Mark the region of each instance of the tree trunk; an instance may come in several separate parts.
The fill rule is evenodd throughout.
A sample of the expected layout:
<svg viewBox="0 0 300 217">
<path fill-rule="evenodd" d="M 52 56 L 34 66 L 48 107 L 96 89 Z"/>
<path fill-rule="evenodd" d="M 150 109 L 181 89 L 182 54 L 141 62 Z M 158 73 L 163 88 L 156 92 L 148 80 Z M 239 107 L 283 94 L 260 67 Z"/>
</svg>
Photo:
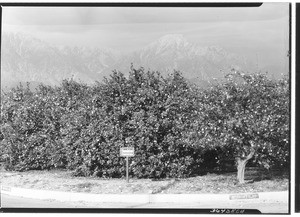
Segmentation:
<svg viewBox="0 0 300 217">
<path fill-rule="evenodd" d="M 249 160 L 243 160 L 239 158 L 237 161 L 237 178 L 239 183 L 242 184 L 245 182 L 244 179 L 245 167 L 248 161 Z"/>
<path fill-rule="evenodd" d="M 249 155 L 245 158 L 238 157 L 237 160 L 237 178 L 240 184 L 246 183 L 245 182 L 244 178 L 245 172 L 245 167 L 248 161 L 252 158 L 254 154 L 254 150 L 252 150 Z"/>
</svg>

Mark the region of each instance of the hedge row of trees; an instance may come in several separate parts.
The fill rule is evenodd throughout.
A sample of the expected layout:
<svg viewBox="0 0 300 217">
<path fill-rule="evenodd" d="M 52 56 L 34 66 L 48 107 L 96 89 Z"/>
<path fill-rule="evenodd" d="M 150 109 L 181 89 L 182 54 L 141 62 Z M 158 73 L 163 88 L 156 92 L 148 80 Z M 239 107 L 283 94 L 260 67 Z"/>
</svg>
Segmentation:
<svg viewBox="0 0 300 217">
<path fill-rule="evenodd" d="M 249 160 L 268 168 L 273 166 L 284 167 L 289 165 L 289 79 L 273 80 L 262 74 L 251 74 L 231 73 L 223 81 L 204 90 L 190 83 L 177 71 L 165 78 L 158 72 L 147 71 L 142 68 L 138 69 L 132 68 L 128 78 L 120 72 L 115 72 L 102 83 L 98 82 L 91 86 L 73 81 L 64 80 L 60 86 L 54 87 L 43 85 L 38 86 L 34 92 L 30 90 L 29 85 L 25 87 L 21 85 L 2 94 L 2 106 L 0 135 L 1 157 L 5 162 L 6 169 L 17 170 L 64 168 L 75 170 L 75 174 L 84 176 L 121 177 L 125 175 L 124 158 L 119 156 L 120 147 L 131 146 L 135 147 L 135 155 L 131 162 L 131 175 L 140 178 L 188 177 L 211 167 L 222 164 L 222 160 L 236 160 L 239 181 L 243 183 L 245 166 Z"/>
</svg>

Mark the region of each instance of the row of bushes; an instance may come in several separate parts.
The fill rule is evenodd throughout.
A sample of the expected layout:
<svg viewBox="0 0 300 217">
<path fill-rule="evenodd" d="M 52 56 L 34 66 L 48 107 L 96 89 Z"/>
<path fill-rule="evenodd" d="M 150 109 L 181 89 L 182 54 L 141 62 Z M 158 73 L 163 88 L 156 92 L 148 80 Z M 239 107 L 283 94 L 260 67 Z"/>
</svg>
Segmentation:
<svg viewBox="0 0 300 217">
<path fill-rule="evenodd" d="M 288 97 L 288 84 L 286 80 L 274 81 L 268 79 L 265 75 L 237 76 L 238 80 L 233 81 L 232 77 L 228 80 L 210 88 L 203 90 L 195 85 L 188 82 L 178 71 L 164 78 L 159 72 L 146 71 L 142 68 L 138 69 L 132 68 L 127 78 L 121 72 L 115 72 L 102 83 L 98 82 L 91 86 L 70 80 L 63 81 L 61 85 L 54 87 L 43 85 L 38 86 L 34 91 L 30 90 L 29 84 L 25 87 L 21 85 L 2 94 L 2 111 L 0 135 L 1 157 L 5 162 L 6 169 L 19 170 L 62 168 L 75 170 L 75 174 L 84 176 L 115 177 L 125 176 L 124 158 L 119 156 L 120 147 L 131 146 L 135 147 L 135 157 L 131 159 L 131 172 L 134 177 L 143 178 L 187 177 L 211 167 L 221 165 L 223 160 L 234 160 L 237 154 L 243 154 L 249 141 L 259 142 L 261 148 L 256 147 L 257 153 L 253 163 L 287 166 L 289 157 L 289 144 L 281 141 L 289 141 L 289 128 L 279 134 L 268 134 L 267 138 L 258 136 L 255 126 L 251 127 L 252 135 L 246 138 L 245 135 L 233 134 L 227 128 L 237 129 L 240 119 L 234 122 L 232 117 L 236 117 L 235 113 L 230 115 L 234 108 L 243 107 L 252 100 L 250 94 L 247 100 L 237 98 L 243 93 L 251 93 L 246 78 L 258 81 L 267 81 L 259 83 L 257 89 L 263 93 L 265 97 L 257 95 L 260 105 L 274 99 L 279 100 L 277 104 L 267 104 L 271 108 L 265 111 L 254 106 L 243 113 L 254 119 L 264 120 L 269 115 L 269 111 L 277 108 L 277 112 L 270 118 L 275 121 L 267 122 L 263 128 L 268 131 L 288 125 L 289 113 L 285 113 L 289 105 L 285 103 L 287 98 L 280 99 L 283 95 Z M 271 154 L 273 146 L 277 146 L 275 157 Z M 273 94 L 271 98 L 265 95 L 269 93 Z M 259 112 L 255 118 L 250 116 Z M 233 103 L 223 101 L 228 100 Z"/>
</svg>

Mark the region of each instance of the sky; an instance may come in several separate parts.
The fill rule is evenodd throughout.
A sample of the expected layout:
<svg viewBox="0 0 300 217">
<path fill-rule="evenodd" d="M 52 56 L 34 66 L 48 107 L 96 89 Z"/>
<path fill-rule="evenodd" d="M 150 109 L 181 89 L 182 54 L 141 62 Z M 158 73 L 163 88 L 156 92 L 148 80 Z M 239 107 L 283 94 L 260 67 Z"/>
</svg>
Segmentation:
<svg viewBox="0 0 300 217">
<path fill-rule="evenodd" d="M 288 66 L 288 59 L 286 55 L 289 49 L 289 3 L 265 3 L 257 8 L 218 8 L 184 7 L 179 8 L 171 7 L 140 7 L 136 8 L 124 7 L 3 7 L 3 31 L 19 31 L 28 33 L 51 44 L 59 45 L 88 46 L 115 49 L 126 53 L 141 48 L 167 34 L 182 34 L 189 42 L 196 43 L 202 46 L 219 46 L 229 51 L 245 56 L 258 64 L 286 70 Z"/>
</svg>

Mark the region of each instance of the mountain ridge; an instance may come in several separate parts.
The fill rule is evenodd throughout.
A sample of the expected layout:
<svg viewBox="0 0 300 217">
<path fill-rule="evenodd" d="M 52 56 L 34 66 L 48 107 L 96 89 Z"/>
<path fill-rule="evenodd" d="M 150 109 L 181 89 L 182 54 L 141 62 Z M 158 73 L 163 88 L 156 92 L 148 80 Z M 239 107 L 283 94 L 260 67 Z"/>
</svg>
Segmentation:
<svg viewBox="0 0 300 217">
<path fill-rule="evenodd" d="M 130 70 L 131 63 L 137 68 L 141 66 L 147 69 L 160 71 L 163 76 L 177 70 L 181 71 L 184 77 L 190 80 L 196 79 L 206 81 L 223 76 L 223 72 L 231 70 L 233 68 L 247 70 L 251 69 L 252 65 L 239 56 L 229 52 L 220 47 L 213 46 L 207 47 L 202 47 L 194 43 L 188 42 L 183 35 L 177 34 L 172 34 L 166 35 L 143 47 L 130 53 L 124 54 L 116 50 L 85 47 L 55 46 L 34 37 L 20 33 L 2 33 L 2 57 L 1 66 L 2 86 L 10 86 L 10 83 L 23 82 L 39 82 L 51 85 L 57 85 L 64 79 L 68 79 L 72 78 L 77 81 L 81 81 L 90 84 L 97 80 L 101 80 L 111 74 L 113 70 L 121 71 L 126 75 Z"/>
</svg>

